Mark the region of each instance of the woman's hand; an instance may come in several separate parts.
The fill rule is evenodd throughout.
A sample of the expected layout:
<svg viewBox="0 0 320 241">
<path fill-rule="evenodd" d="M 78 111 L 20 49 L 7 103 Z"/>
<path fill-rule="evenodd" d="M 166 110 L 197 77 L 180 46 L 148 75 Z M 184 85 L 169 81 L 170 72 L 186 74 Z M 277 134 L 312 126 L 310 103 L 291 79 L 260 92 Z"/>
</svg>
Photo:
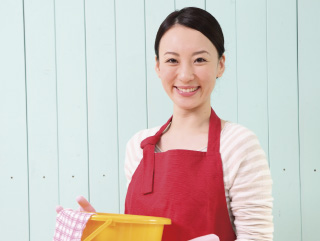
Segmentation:
<svg viewBox="0 0 320 241">
<path fill-rule="evenodd" d="M 96 212 L 94 208 L 92 206 L 83 196 L 78 196 L 76 199 L 77 203 L 78 201 L 79 206 L 78 211 L 91 212 Z M 63 207 L 59 205 L 59 206 L 56 207 L 56 212 L 58 213 L 65 208 L 63 208 Z"/>
<path fill-rule="evenodd" d="M 89 212 L 96 212 L 96 211 L 88 201 L 82 196 L 78 196 L 76 199 L 77 203 L 78 201 L 79 206 L 80 206 L 78 210 L 80 211 Z"/>
<path fill-rule="evenodd" d="M 220 240 L 219 237 L 213 234 L 209 234 L 209 235 L 202 236 L 188 241 L 218 241 Z"/>
</svg>

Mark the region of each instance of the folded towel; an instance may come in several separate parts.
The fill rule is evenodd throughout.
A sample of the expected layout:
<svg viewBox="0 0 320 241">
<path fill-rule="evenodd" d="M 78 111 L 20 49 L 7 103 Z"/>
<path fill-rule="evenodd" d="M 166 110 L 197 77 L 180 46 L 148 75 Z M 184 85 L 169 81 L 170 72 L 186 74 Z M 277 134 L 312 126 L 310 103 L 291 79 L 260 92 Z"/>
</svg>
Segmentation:
<svg viewBox="0 0 320 241">
<path fill-rule="evenodd" d="M 96 213 L 89 213 L 71 210 L 72 209 L 61 209 L 57 215 L 56 220 L 56 226 L 53 241 L 81 241 L 82 234 L 90 217 Z"/>
</svg>

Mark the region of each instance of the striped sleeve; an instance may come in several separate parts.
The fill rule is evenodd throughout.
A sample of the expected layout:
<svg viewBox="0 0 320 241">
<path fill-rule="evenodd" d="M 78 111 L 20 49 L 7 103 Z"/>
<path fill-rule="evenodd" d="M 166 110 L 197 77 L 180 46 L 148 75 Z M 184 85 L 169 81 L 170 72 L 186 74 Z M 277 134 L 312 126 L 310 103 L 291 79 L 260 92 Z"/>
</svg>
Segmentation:
<svg viewBox="0 0 320 241">
<path fill-rule="evenodd" d="M 232 222 L 237 234 L 237 241 L 259 240 L 264 241 L 268 241 L 273 240 L 273 221 L 272 210 L 273 200 L 271 192 L 272 190 L 272 182 L 267 160 L 265 155 L 255 134 L 246 128 L 238 124 L 227 122 L 225 127 L 221 135 L 220 145 L 220 149 L 223 165 L 225 190 L 229 213 Z"/>
</svg>

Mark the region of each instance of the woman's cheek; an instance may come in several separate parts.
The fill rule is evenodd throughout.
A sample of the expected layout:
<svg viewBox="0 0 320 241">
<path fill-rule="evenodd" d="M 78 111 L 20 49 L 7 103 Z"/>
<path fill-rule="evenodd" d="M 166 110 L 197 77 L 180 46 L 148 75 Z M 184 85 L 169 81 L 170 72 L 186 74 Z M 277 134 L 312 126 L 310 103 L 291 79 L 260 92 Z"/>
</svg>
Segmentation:
<svg viewBox="0 0 320 241">
<path fill-rule="evenodd" d="M 162 80 L 168 83 L 172 82 L 174 79 L 174 71 L 170 70 L 165 70 L 164 72 L 163 70 Z"/>
<path fill-rule="evenodd" d="M 198 78 L 202 80 L 202 82 L 204 82 L 210 85 L 213 84 L 215 84 L 216 77 L 215 72 L 211 71 L 213 70 L 207 70 L 209 71 L 205 71 L 201 72 L 198 76 L 200 77 Z"/>
</svg>

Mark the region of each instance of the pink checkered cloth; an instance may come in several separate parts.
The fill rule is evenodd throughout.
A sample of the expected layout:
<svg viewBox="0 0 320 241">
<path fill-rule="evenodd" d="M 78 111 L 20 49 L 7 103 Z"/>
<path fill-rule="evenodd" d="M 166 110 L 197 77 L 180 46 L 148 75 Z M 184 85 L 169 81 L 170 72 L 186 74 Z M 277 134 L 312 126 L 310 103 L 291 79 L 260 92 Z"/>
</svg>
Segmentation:
<svg viewBox="0 0 320 241">
<path fill-rule="evenodd" d="M 85 229 L 87 223 L 90 218 L 94 213 L 87 213 L 73 210 L 69 209 L 63 209 L 57 214 L 56 221 L 56 226 L 53 241 L 81 241 L 82 234 L 84 229 Z"/>
</svg>

